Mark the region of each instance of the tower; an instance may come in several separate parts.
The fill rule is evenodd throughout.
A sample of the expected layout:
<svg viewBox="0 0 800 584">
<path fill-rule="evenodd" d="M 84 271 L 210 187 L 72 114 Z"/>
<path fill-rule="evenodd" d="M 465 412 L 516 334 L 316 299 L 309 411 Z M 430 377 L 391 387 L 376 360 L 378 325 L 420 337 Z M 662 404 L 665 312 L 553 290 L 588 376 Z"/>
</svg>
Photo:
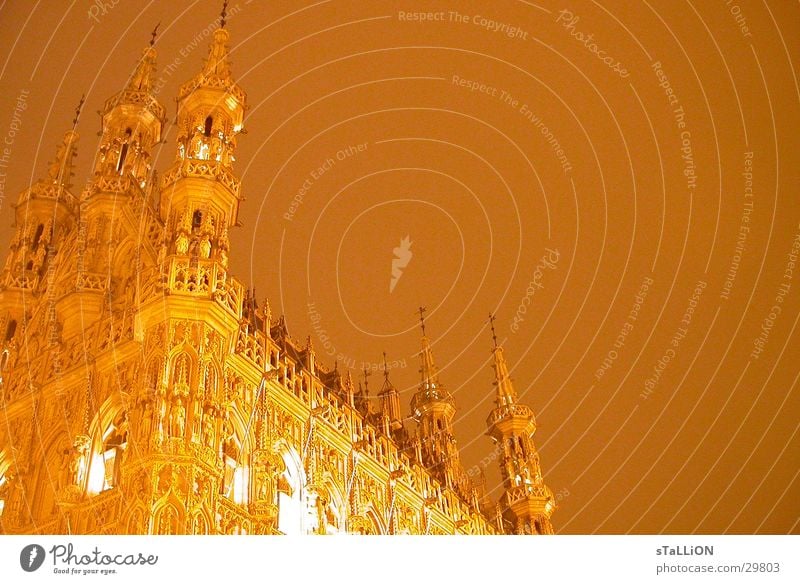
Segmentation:
<svg viewBox="0 0 800 584">
<path fill-rule="evenodd" d="M 246 95 L 233 79 L 230 67 L 228 49 L 229 34 L 225 27 L 225 13 L 223 8 L 220 26 L 215 32 L 204 67 L 194 78 L 181 86 L 178 97 L 177 146 L 175 162 L 162 180 L 161 216 L 166 225 L 176 254 L 204 259 L 214 258 L 226 267 L 229 250 L 228 228 L 237 225 L 241 187 L 239 179 L 233 173 L 237 137 L 243 130 Z"/>
<path fill-rule="evenodd" d="M 549 488 L 544 484 L 538 454 L 535 447 L 533 437 L 536 430 L 536 424 L 532 410 L 524 404 L 520 404 L 508 370 L 502 347 L 498 345 L 493 323 L 494 317 L 490 316 L 493 339 L 493 365 L 495 373 L 496 405 L 487 419 L 488 433 L 495 442 L 498 450 L 502 455 L 500 464 L 504 490 L 500 503 L 503 519 L 513 525 L 513 531 L 518 534 L 553 534 L 550 517 L 555 508 L 554 498 Z"/>
<path fill-rule="evenodd" d="M 71 238 L 70 259 L 56 274 L 57 308 L 65 338 L 80 332 L 97 320 L 135 302 L 136 278 L 144 267 L 140 262 L 154 256 L 155 250 L 144 229 L 152 227 L 153 189 L 153 150 L 160 141 L 167 111 L 153 93 L 156 63 L 155 30 L 153 38 L 145 49 L 122 90 L 105 101 L 101 114 L 101 136 L 90 179 L 80 195 L 76 229 Z"/>
<path fill-rule="evenodd" d="M 424 317 L 425 307 L 419 308 L 422 336 L 420 356 L 421 363 L 420 372 L 421 378 L 419 388 L 412 398 L 411 405 L 412 414 L 418 425 L 418 451 L 421 464 L 445 486 L 454 490 L 466 501 L 471 501 L 473 497 L 473 490 L 471 482 L 460 463 L 458 448 L 453 429 L 453 421 L 456 411 L 455 401 L 452 395 L 439 380 L 439 373 L 435 364 L 429 339 L 426 335 Z"/>
<path fill-rule="evenodd" d="M 270 452 L 262 448 L 266 439 L 265 354 L 270 325 L 267 307 L 262 315 L 249 291 L 227 274 L 229 244 L 228 227 L 237 224 L 240 185 L 233 173 L 235 138 L 242 129 L 245 95 L 233 79 L 228 60 L 228 36 L 224 9 L 202 70 L 180 88 L 178 99 L 177 155 L 160 182 L 158 221 L 162 226 L 155 263 L 144 279 L 160 284 L 141 294 L 136 326 L 143 345 L 139 380 L 130 399 L 131 452 L 122 467 L 123 487 L 131 502 L 122 519 L 129 533 L 202 534 L 214 530 L 218 505 L 240 504 L 252 514 L 251 532 L 264 533 L 271 529 L 273 491 L 266 477 L 279 466 Z M 247 408 L 253 408 L 246 438 L 235 434 L 241 423 L 233 405 L 247 386 L 251 388 Z M 256 361 L 259 369 L 246 368 L 242 363 Z M 248 374 L 233 373 L 244 368 Z"/>
<path fill-rule="evenodd" d="M 52 282 L 58 252 L 63 248 L 64 240 L 76 221 L 77 211 L 77 199 L 71 191 L 71 181 L 79 136 L 75 130 L 83 101 L 77 106 L 72 128 L 66 132 L 48 169 L 47 177 L 39 180 L 22 192 L 15 207 L 15 231 L 0 279 L 0 305 L 4 310 L 0 317 L 0 342 L 4 351 L 11 345 L 12 352 L 17 347 L 13 339 L 32 313 L 32 309 Z M 55 320 L 54 309 L 41 317 L 49 322 Z M 8 353 L 0 364 L 0 375 L 7 360 Z"/>
</svg>

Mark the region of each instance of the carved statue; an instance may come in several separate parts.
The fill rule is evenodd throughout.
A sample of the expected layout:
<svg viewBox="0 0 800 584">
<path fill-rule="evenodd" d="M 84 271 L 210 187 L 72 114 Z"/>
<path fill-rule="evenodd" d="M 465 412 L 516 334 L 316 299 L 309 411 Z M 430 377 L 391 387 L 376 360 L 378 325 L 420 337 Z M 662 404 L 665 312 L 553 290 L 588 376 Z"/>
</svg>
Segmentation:
<svg viewBox="0 0 800 584">
<path fill-rule="evenodd" d="M 152 410 L 152 403 L 148 399 L 144 404 L 141 418 L 139 436 L 143 441 L 149 441 L 151 432 L 153 411 Z"/>
<path fill-rule="evenodd" d="M 68 473 L 69 484 L 81 485 L 82 484 L 85 467 L 85 460 L 83 455 L 77 448 L 73 448 L 70 452 L 69 463 L 69 475 Z"/>
<path fill-rule="evenodd" d="M 270 490 L 270 478 L 268 472 L 264 471 L 259 473 L 257 480 L 257 486 L 256 490 L 257 496 L 257 500 L 271 502 Z"/>
<path fill-rule="evenodd" d="M 175 242 L 176 248 L 176 252 L 183 255 L 187 254 L 189 249 L 189 239 L 186 233 L 180 231 L 177 236 Z"/>
<path fill-rule="evenodd" d="M 65 448 L 62 452 L 59 471 L 58 484 L 58 489 L 61 490 L 74 483 L 72 479 L 72 448 Z"/>
<path fill-rule="evenodd" d="M 171 412 L 171 435 L 174 437 L 183 437 L 184 435 L 186 418 L 186 411 L 181 397 L 179 397 L 173 406 Z"/>
<path fill-rule="evenodd" d="M 40 245 L 43 245 L 45 247 L 49 244 L 52 238 L 53 232 L 53 219 L 49 219 L 44 223 L 44 228 L 42 234 L 40 238 Z"/>
<path fill-rule="evenodd" d="M 203 443 L 208 447 L 213 447 L 214 442 L 215 438 L 214 423 L 213 417 L 208 410 L 203 416 Z"/>
<path fill-rule="evenodd" d="M 40 244 L 37 248 L 35 255 L 34 253 L 32 269 L 34 272 L 38 272 L 42 267 L 44 263 L 47 254 L 46 250 L 46 246 Z"/>
<path fill-rule="evenodd" d="M 166 259 L 167 253 L 167 244 L 164 238 L 160 238 L 160 242 L 158 250 L 157 263 L 160 267 L 163 265 Z"/>
<path fill-rule="evenodd" d="M 323 535 L 327 533 L 327 524 L 325 514 L 325 508 L 327 505 L 327 499 L 320 494 L 318 494 L 315 507 L 316 512 L 317 516 L 317 534 Z"/>
<path fill-rule="evenodd" d="M 191 158 L 201 158 L 201 155 L 203 143 L 202 137 L 196 133 L 191 142 L 190 148 Z"/>
<path fill-rule="evenodd" d="M 211 141 L 211 148 L 210 146 L 211 153 L 211 157 L 215 160 L 219 161 L 221 159 L 222 145 L 221 141 L 220 141 L 219 137 L 215 136 Z"/>
<path fill-rule="evenodd" d="M 211 244 L 209 236 L 204 234 L 201 239 L 199 245 L 200 254 L 201 258 L 206 259 L 210 257 L 211 248 Z"/>
</svg>

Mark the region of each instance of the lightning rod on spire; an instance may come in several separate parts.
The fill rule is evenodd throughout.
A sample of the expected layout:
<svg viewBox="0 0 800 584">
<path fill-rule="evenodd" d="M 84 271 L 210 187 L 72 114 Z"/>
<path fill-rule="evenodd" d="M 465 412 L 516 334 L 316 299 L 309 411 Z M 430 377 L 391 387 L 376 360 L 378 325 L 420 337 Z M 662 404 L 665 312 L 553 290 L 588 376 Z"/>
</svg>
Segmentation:
<svg viewBox="0 0 800 584">
<path fill-rule="evenodd" d="M 220 16 L 220 28 L 224 28 L 226 23 L 227 9 L 228 1 L 224 0 Z"/>
<path fill-rule="evenodd" d="M 494 349 L 498 349 L 498 345 L 497 338 L 494 323 L 496 319 L 495 315 L 491 313 L 489 315 L 489 321 L 491 329 L 494 348 Z"/>
<path fill-rule="evenodd" d="M 85 94 L 83 94 L 80 99 L 79 103 L 75 109 L 75 116 L 73 119 L 73 130 L 76 128 L 85 99 Z"/>
<path fill-rule="evenodd" d="M 160 25 L 160 22 L 155 25 L 155 26 L 151 34 L 151 39 L 149 43 L 150 47 L 153 47 L 155 43 L 157 35 L 157 32 Z"/>
</svg>

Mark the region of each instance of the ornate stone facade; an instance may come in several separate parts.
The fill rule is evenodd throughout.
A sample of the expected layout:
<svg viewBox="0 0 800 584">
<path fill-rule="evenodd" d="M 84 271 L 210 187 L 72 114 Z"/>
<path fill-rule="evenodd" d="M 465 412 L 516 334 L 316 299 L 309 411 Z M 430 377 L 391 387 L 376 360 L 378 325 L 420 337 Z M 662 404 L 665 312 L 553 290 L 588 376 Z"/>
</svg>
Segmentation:
<svg viewBox="0 0 800 584">
<path fill-rule="evenodd" d="M 455 409 L 452 395 L 441 384 L 423 327 L 421 385 L 412 402 L 413 424 L 403 420 L 399 398 L 386 373 L 377 408 L 351 376 L 318 364 L 312 344 L 291 339 L 282 318 L 274 319 L 267 302 L 261 305 L 228 270 L 229 228 L 237 224 L 241 186 L 233 170 L 236 143 L 242 131 L 246 95 L 233 79 L 228 62 L 228 30 L 217 29 L 203 70 L 179 90 L 176 160 L 159 181 L 152 165 L 152 149 L 161 141 L 166 111 L 153 92 L 156 52 L 150 43 L 124 90 L 107 101 L 102 112 L 102 136 L 92 176 L 81 194 L 74 194 L 70 183 L 78 133 L 68 131 L 47 176 L 22 193 L 15 208 L 17 229 L 0 280 L 0 417 L 0 530 L 4 533 L 137 534 L 269 534 L 286 533 L 443 534 L 550 533 L 554 498 L 543 482 L 532 438 L 535 426 L 530 408 L 517 403 L 500 347 L 494 349 L 498 397 L 488 425 L 499 449 L 505 490 L 499 503 L 491 503 L 462 470 L 452 426 Z"/>
</svg>

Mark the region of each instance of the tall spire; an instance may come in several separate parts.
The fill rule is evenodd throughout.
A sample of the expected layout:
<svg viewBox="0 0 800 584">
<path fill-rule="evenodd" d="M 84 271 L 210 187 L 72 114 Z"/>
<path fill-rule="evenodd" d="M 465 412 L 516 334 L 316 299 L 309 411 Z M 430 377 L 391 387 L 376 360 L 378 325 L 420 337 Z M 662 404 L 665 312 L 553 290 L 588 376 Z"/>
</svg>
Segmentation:
<svg viewBox="0 0 800 584">
<path fill-rule="evenodd" d="M 38 193 L 41 198 L 56 200 L 66 203 L 70 209 L 74 204 L 74 196 L 67 191 L 72 187 L 70 181 L 73 173 L 73 160 L 77 153 L 77 146 L 79 139 L 79 135 L 76 129 L 85 98 L 83 94 L 76 108 L 71 128 L 65 132 L 64 136 L 56 151 L 55 157 L 48 167 L 48 178 L 39 181 L 30 188 L 22 192 L 17 205 L 22 205 L 35 198 Z M 55 191 L 44 196 L 43 190 L 53 191 L 55 187 Z"/>
<path fill-rule="evenodd" d="M 420 356 L 420 372 L 421 378 L 419 388 L 412 401 L 412 407 L 416 404 L 420 405 L 424 402 L 429 401 L 442 401 L 452 403 L 453 398 L 440 382 L 438 370 L 435 363 L 429 339 L 426 334 L 424 315 L 426 308 L 421 306 L 418 310 L 420 317 L 420 327 L 422 332 Z M 456 411 L 453 404 L 453 412 Z"/>
<path fill-rule="evenodd" d="M 488 433 L 494 440 L 501 454 L 500 467 L 505 491 L 498 510 L 514 525 L 516 533 L 548 534 L 553 532 L 550 517 L 555 508 L 554 496 L 543 480 L 538 454 L 533 439 L 536 429 L 536 424 L 533 412 L 527 405 L 517 403 L 518 398 L 509 374 L 502 347 L 498 344 L 494 324 L 495 317 L 490 314 L 489 321 L 492 333 L 496 396 L 496 405 L 487 419 Z"/>
<path fill-rule="evenodd" d="M 228 44 L 230 36 L 228 31 L 225 27 L 227 14 L 225 5 L 222 11 L 220 19 L 220 27 L 215 30 L 209 50 L 208 56 L 205 61 L 202 71 L 180 88 L 179 101 L 183 100 L 199 89 L 220 90 L 228 94 L 232 101 L 229 105 L 230 110 L 234 110 L 236 105 L 244 109 L 245 95 L 242 89 L 238 86 L 233 78 L 230 66 Z"/>
<path fill-rule="evenodd" d="M 473 487 L 471 481 L 461 465 L 457 443 L 454 435 L 453 420 L 456 412 L 455 399 L 440 381 L 426 330 L 424 316 L 426 309 L 420 306 L 419 311 L 422 335 L 420 356 L 421 362 L 421 380 L 420 385 L 411 402 L 412 413 L 418 423 L 417 454 L 420 463 L 431 471 L 434 476 L 444 485 L 453 490 L 467 503 L 473 499 Z"/>
<path fill-rule="evenodd" d="M 439 386 L 438 371 L 436 367 L 429 340 L 426 335 L 424 314 L 427 309 L 421 306 L 418 310 L 420 317 L 420 325 L 422 333 L 422 340 L 421 338 L 422 347 L 420 353 L 421 364 L 420 371 L 421 377 L 420 390 L 426 392 L 435 392 Z"/>
<path fill-rule="evenodd" d="M 152 149 L 161 141 L 161 134 L 166 118 L 166 109 L 157 99 L 154 93 L 156 66 L 155 36 L 153 36 L 121 91 L 107 99 L 102 110 L 102 136 L 95 164 L 95 177 L 131 177 L 140 189 L 145 189 L 151 178 L 152 164 Z M 102 190 L 109 185 L 95 183 L 83 194 L 84 198 Z"/>
<path fill-rule="evenodd" d="M 148 46 L 143 49 L 142 56 L 129 80 L 127 84 L 127 91 L 133 92 L 150 93 L 154 85 L 156 70 L 156 60 L 157 54 L 154 47 L 160 22 L 153 29 Z M 126 92 L 123 92 L 120 96 Z"/>
<path fill-rule="evenodd" d="M 154 46 L 158 27 L 158 23 L 151 34 L 151 39 L 146 47 L 142 50 L 142 55 L 137 64 L 132 74 L 127 81 L 126 88 L 111 99 L 106 102 L 106 107 L 108 110 L 110 104 L 116 105 L 120 103 L 137 103 L 137 98 L 140 99 L 144 98 L 147 103 L 154 99 L 151 93 L 155 82 L 157 52 Z"/>
<path fill-rule="evenodd" d="M 490 314 L 489 319 L 493 341 L 493 347 L 492 351 L 494 358 L 494 362 L 493 367 L 495 371 L 496 403 L 498 407 L 515 403 L 517 400 L 517 395 L 508 371 L 508 367 L 504 355 L 503 348 L 498 345 L 496 333 L 494 326 L 495 316 Z"/>
</svg>

